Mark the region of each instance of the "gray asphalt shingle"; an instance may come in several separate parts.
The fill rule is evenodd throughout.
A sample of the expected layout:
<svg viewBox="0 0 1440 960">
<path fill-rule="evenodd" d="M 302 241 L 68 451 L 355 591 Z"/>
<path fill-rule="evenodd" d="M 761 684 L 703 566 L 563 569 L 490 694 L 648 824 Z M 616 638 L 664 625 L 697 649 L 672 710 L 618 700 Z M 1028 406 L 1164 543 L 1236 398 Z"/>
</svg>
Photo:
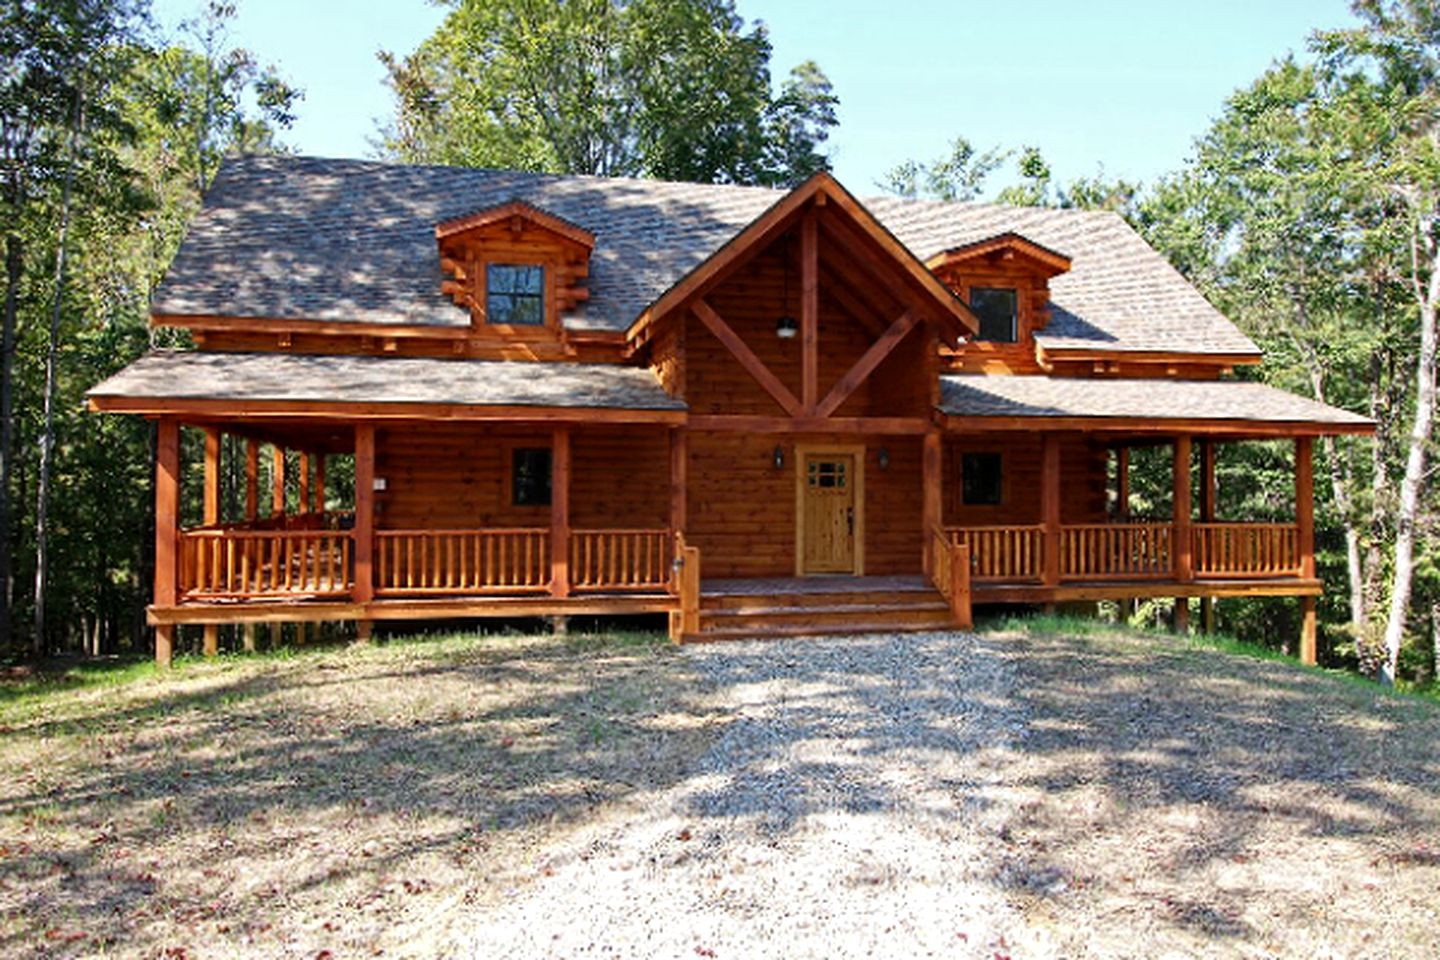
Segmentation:
<svg viewBox="0 0 1440 960">
<path fill-rule="evenodd" d="M 153 302 L 157 314 L 220 315 L 392 324 L 467 325 L 470 317 L 443 294 L 433 229 L 437 223 L 518 198 L 573 222 L 595 234 L 587 303 L 565 321 L 573 329 L 624 330 L 644 308 L 784 195 L 772 189 L 387 164 L 365 161 L 270 156 L 227 160 Z M 909 201 L 885 196 L 865 201 L 882 223 L 920 258 L 1010 230 L 1073 258 L 1073 270 L 1052 280 L 1053 320 L 1039 338 L 1045 345 L 1127 351 L 1256 354 L 1258 349 L 1120 219 L 1111 213 Z"/>
</svg>

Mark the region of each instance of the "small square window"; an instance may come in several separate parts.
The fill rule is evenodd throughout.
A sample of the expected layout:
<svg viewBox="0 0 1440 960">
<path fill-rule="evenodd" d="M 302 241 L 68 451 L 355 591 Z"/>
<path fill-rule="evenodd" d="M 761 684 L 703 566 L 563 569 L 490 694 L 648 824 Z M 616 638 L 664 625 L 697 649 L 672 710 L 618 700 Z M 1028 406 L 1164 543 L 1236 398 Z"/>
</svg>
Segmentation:
<svg viewBox="0 0 1440 960">
<path fill-rule="evenodd" d="M 551 502 L 551 452 L 549 448 L 517 448 L 512 451 L 512 503 L 516 506 L 549 506 Z"/>
<path fill-rule="evenodd" d="M 970 290 L 970 307 L 981 322 L 976 340 L 999 342 L 1016 342 L 1018 335 L 1017 293 L 1015 289 L 975 287 Z"/>
<path fill-rule="evenodd" d="M 486 321 L 491 324 L 542 325 L 545 321 L 544 298 L 544 267 L 537 265 L 489 264 L 486 269 Z"/>
<path fill-rule="evenodd" d="M 1003 500 L 1002 455 L 997 453 L 968 453 L 963 455 L 961 469 L 962 503 L 967 506 L 980 505 L 999 505 Z"/>
</svg>

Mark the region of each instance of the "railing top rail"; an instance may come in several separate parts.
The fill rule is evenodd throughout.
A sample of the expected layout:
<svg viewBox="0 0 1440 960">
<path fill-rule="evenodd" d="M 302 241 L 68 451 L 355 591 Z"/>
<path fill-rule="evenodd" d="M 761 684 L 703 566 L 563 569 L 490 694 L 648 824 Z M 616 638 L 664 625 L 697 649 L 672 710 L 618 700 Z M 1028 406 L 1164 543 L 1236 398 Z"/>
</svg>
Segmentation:
<svg viewBox="0 0 1440 960">
<path fill-rule="evenodd" d="M 1061 529 L 1065 531 L 1088 530 L 1142 529 L 1170 528 L 1176 524 L 1170 521 L 1146 521 L 1144 522 L 1112 523 L 1066 523 L 1061 525 Z"/>
<path fill-rule="evenodd" d="M 571 535 L 658 535 L 669 536 L 671 532 L 668 528 L 570 528 Z"/>
<path fill-rule="evenodd" d="M 1233 528 L 1244 529 L 1248 528 L 1263 529 L 1296 529 L 1299 525 L 1295 522 L 1277 521 L 1198 521 L 1191 524 L 1195 528 Z"/>
<path fill-rule="evenodd" d="M 240 529 L 206 527 L 185 529 L 178 532 L 182 538 L 220 539 L 224 538 L 247 539 L 293 539 L 341 537 L 353 537 L 353 531 L 349 529 L 305 528 Z"/>
<path fill-rule="evenodd" d="M 1040 531 L 1044 529 L 1043 524 L 1036 523 L 1028 524 L 1001 524 L 979 525 L 952 525 L 941 528 L 946 532 L 971 532 L 1029 530 Z"/>
</svg>

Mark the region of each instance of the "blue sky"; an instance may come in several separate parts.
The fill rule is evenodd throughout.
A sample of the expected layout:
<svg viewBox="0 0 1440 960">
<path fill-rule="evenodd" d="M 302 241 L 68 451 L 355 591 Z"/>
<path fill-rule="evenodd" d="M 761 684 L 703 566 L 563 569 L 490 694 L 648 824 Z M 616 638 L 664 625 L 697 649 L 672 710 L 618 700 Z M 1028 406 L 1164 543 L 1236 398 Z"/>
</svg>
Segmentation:
<svg viewBox="0 0 1440 960">
<path fill-rule="evenodd" d="M 826 2 L 737 1 L 741 15 L 767 23 L 774 48 L 772 67 L 777 80 L 801 59 L 816 59 L 831 78 L 841 100 L 840 127 L 832 142 L 836 173 L 852 190 L 867 195 L 886 169 L 908 158 L 931 159 L 945 153 L 948 140 L 961 133 L 977 146 L 1039 146 L 1061 180 L 1097 172 L 1147 181 L 1182 165 L 1193 139 L 1203 133 L 1229 93 L 1254 79 L 1274 58 L 1302 49 L 1312 29 L 1352 24 L 1347 0 L 1029 0 L 1009 3 L 992 0 L 830 0 Z M 376 123 L 392 109 L 375 50 L 410 51 L 439 24 L 444 11 L 423 0 L 242 0 L 232 37 L 307 91 L 289 141 L 307 155 L 372 156 Z M 200 0 L 154 0 L 156 19 L 169 28 L 199 9 Z"/>
</svg>

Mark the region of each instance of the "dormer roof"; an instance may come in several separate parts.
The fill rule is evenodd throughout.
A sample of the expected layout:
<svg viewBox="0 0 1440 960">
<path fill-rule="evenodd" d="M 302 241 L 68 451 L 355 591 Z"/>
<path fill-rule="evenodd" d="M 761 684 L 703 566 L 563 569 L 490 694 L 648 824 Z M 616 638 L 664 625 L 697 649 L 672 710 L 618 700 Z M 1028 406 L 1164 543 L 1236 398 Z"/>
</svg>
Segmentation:
<svg viewBox="0 0 1440 960">
<path fill-rule="evenodd" d="M 1049 278 L 1070 271 L 1072 264 L 1070 257 L 1033 241 L 1015 231 L 1008 231 L 1000 234 L 954 247 L 933 255 L 926 260 L 926 266 L 934 272 L 949 267 L 955 267 L 978 260 L 1013 260 L 1018 258 L 1034 266 L 1035 271 Z"/>
<path fill-rule="evenodd" d="M 512 199 L 506 202 L 443 221 L 435 226 L 436 240 L 443 240 L 468 232 L 509 221 L 527 221 L 542 229 L 558 235 L 590 250 L 595 247 L 595 236 L 588 231 L 574 223 L 522 200 Z"/>
</svg>

